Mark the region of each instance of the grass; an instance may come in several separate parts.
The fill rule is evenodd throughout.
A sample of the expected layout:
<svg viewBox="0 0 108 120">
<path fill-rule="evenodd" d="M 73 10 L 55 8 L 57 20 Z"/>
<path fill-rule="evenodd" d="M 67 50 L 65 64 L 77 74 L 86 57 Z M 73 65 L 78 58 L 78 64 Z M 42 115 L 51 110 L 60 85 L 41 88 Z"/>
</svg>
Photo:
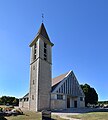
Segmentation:
<svg viewBox="0 0 108 120">
<path fill-rule="evenodd" d="M 76 115 L 72 115 L 68 117 L 77 118 L 83 120 L 108 120 L 108 112 L 93 112 L 89 113 L 82 114 Z"/>
<path fill-rule="evenodd" d="M 37 112 L 29 111 L 23 111 L 24 114 L 23 115 L 11 116 L 6 117 L 0 116 L 0 120 L 42 120 L 42 116 L 41 113 Z M 52 115 L 52 120 L 65 120 L 56 115 Z M 0 105 L 0 107 L 4 108 L 9 107 L 11 106 Z"/>
<path fill-rule="evenodd" d="M 54 115 L 52 116 L 53 120 L 65 120 L 65 119 L 58 117 L 60 116 Z"/>
<path fill-rule="evenodd" d="M 80 120 L 108 120 L 108 112 L 89 112 L 91 113 L 87 113 L 76 115 L 72 115 L 67 117 L 82 119 Z M 38 113 L 29 111 L 24 111 L 24 115 L 13 116 L 5 117 L 0 117 L 0 120 L 42 120 L 41 115 L 41 113 L 37 112 Z M 52 115 L 52 117 L 53 119 L 51 120 L 65 120 L 56 115 Z"/>
<path fill-rule="evenodd" d="M 2 119 L 5 120 L 42 120 L 41 115 L 41 113 L 38 113 L 29 111 L 25 111 L 24 114 L 24 115 L 13 116 L 5 117 L 7 119 Z M 65 120 L 57 116 L 52 116 L 53 119 L 51 120 Z M 1 118 L 0 120 L 2 120 Z"/>
<path fill-rule="evenodd" d="M 5 108 L 7 106 L 5 105 L 0 105 L 0 107 Z"/>
<path fill-rule="evenodd" d="M 41 120 L 41 114 L 39 113 L 27 111 L 23 113 L 25 114 L 24 115 L 20 115 L 14 116 L 4 117 L 8 120 Z"/>
</svg>

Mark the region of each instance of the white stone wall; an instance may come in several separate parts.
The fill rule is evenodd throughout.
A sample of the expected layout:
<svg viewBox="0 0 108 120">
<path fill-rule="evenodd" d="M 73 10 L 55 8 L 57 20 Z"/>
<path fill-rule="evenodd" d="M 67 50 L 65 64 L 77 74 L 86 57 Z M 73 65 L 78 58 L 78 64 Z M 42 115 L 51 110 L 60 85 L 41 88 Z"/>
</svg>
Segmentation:
<svg viewBox="0 0 108 120">
<path fill-rule="evenodd" d="M 37 69 L 38 65 L 38 62 L 34 62 L 30 67 L 31 71 L 30 69 L 31 73 L 30 71 L 30 89 L 29 94 L 30 92 L 29 97 L 29 103 L 30 101 L 29 105 L 29 109 L 35 111 L 36 111 L 36 107 L 38 103 L 37 102 L 38 88 L 37 90 L 38 86 L 38 82 L 37 75 L 37 71 L 38 67 Z M 34 96 L 34 99 L 31 98 Z M 33 81 L 34 79 L 34 83 L 33 85 Z"/>
<path fill-rule="evenodd" d="M 52 92 L 51 97 L 51 107 L 52 111 L 54 109 L 66 109 L 67 106 L 66 95 L 63 95 L 63 100 L 61 100 L 57 99 L 57 94 L 53 94 Z"/>
<path fill-rule="evenodd" d="M 66 101 L 64 100 L 51 100 L 51 107 L 52 111 L 54 109 L 66 109 Z"/>
<path fill-rule="evenodd" d="M 84 108 L 85 106 L 85 101 L 83 96 L 83 101 L 80 100 L 80 97 L 78 97 L 79 105 L 80 108 Z M 81 95 L 81 97 L 82 97 L 82 96 Z"/>
<path fill-rule="evenodd" d="M 23 106 L 23 102 L 21 100 L 19 103 L 19 107 L 22 108 Z"/>
<path fill-rule="evenodd" d="M 77 108 L 80 108 L 85 107 L 85 101 L 80 101 L 80 97 L 71 97 L 70 100 L 70 107 L 73 107 L 74 109 L 74 101 L 77 101 Z"/>
<path fill-rule="evenodd" d="M 85 106 L 85 102 L 84 101 L 80 101 L 80 108 L 84 108 Z"/>
<path fill-rule="evenodd" d="M 27 101 L 22 101 L 20 102 L 19 103 L 19 107 L 22 108 L 26 108 L 28 111 L 29 107 L 29 102 Z"/>
<path fill-rule="evenodd" d="M 39 59 L 39 79 L 38 83 L 39 81 L 38 85 L 39 89 L 38 94 L 39 95 L 38 102 L 38 106 L 40 110 L 45 109 L 49 109 L 50 107 L 50 99 L 51 85 L 51 76 L 52 78 L 51 73 L 51 63 L 50 65 L 49 61 L 42 60 L 44 59 L 43 53 L 43 49 L 41 48 L 44 44 L 44 42 L 42 41 L 40 41 L 40 45 L 41 43 L 40 48 L 40 52 L 42 59 Z M 47 52 L 47 60 L 50 60 L 48 58 L 50 58 L 48 53 Z M 47 45 L 47 49 L 48 51 L 48 47 Z"/>
<path fill-rule="evenodd" d="M 41 37 L 36 41 L 37 46 L 36 55 L 36 60 L 33 60 L 34 52 L 34 45 L 31 49 L 31 62 L 32 62 L 30 66 L 30 89 L 29 94 L 30 92 L 29 97 L 29 109 L 35 111 L 40 111 L 44 109 L 48 109 L 50 108 L 50 104 L 51 100 L 50 102 L 51 90 L 51 81 L 52 77 L 51 64 L 52 63 L 51 58 L 52 57 L 51 54 L 51 47 L 48 43 L 47 46 L 47 59 L 45 62 L 44 57 L 44 42 L 45 42 L 42 36 L 42 39 Z M 34 100 L 32 99 L 32 95 L 34 95 Z M 35 82 L 34 86 L 33 84 L 33 79 Z M 35 70 L 33 69 L 34 67 L 35 65 Z"/>
</svg>

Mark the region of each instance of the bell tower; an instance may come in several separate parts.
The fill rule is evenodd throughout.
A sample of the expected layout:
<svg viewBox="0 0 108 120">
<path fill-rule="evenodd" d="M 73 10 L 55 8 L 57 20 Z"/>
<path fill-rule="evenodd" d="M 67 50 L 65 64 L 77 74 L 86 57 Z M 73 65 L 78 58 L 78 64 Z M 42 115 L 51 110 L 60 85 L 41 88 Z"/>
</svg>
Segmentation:
<svg viewBox="0 0 108 120">
<path fill-rule="evenodd" d="M 54 45 L 50 40 L 45 28 L 44 24 L 42 23 L 40 28 L 34 40 L 29 45 L 31 49 L 30 64 L 30 82 L 29 99 L 29 110 L 38 111 L 40 111 L 44 109 L 50 109 L 50 103 L 51 89 L 52 71 L 52 52 L 51 50 L 53 45 Z"/>
</svg>

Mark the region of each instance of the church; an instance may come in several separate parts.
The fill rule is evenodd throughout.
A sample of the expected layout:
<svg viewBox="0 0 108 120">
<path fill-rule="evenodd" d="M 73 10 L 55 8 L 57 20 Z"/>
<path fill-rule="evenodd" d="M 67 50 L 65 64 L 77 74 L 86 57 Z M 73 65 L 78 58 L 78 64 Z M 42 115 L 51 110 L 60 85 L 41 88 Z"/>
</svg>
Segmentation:
<svg viewBox="0 0 108 120">
<path fill-rule="evenodd" d="M 24 108 L 33 111 L 41 111 L 46 109 L 47 110 L 55 110 L 71 108 L 80 108 L 85 107 L 85 96 L 81 88 L 75 75 L 73 71 L 69 71 L 52 79 L 52 48 L 54 45 L 51 41 L 48 35 L 45 27 L 43 23 L 42 23 L 35 38 L 34 39 L 30 44 L 29 46 L 31 51 L 30 60 L 30 86 L 29 93 L 28 93 L 22 98 L 20 98 L 19 102 L 19 106 L 20 108 Z"/>
</svg>

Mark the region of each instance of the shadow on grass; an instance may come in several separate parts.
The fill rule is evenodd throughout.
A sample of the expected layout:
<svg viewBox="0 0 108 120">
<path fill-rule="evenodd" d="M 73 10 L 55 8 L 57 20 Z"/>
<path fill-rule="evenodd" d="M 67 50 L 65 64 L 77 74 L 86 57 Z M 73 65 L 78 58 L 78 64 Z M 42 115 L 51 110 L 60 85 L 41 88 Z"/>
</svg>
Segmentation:
<svg viewBox="0 0 108 120">
<path fill-rule="evenodd" d="M 108 109 L 97 109 L 99 110 L 95 110 L 92 112 L 108 112 Z"/>
<path fill-rule="evenodd" d="M 0 113 L 0 120 L 8 120 L 4 117 L 16 116 L 19 114 L 10 114 L 4 113 Z M 23 115 L 22 113 L 21 115 Z"/>
<path fill-rule="evenodd" d="M 58 113 L 83 113 L 96 112 L 108 112 L 108 107 L 107 109 L 105 108 L 71 108 L 64 110 L 59 110 L 53 111 L 51 112 Z"/>
<path fill-rule="evenodd" d="M 0 120 L 6 120 L 8 119 L 4 118 L 4 116 L 0 116 Z"/>
</svg>

